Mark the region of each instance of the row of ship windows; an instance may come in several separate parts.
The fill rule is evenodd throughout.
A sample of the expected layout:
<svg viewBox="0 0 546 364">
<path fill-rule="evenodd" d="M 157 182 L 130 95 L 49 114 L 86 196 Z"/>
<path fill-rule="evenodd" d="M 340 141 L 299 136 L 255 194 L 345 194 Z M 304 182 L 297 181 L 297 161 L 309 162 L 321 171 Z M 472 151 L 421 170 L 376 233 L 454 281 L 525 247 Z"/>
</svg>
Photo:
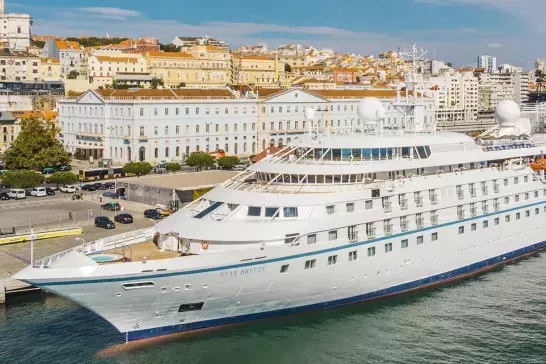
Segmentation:
<svg viewBox="0 0 546 364">
<path fill-rule="evenodd" d="M 339 254 L 328 256 L 327 265 L 337 265 Z M 316 259 L 305 260 L 304 269 L 313 269 L 316 265 Z M 355 261 L 358 257 L 358 250 L 353 250 L 348 253 L 348 261 Z M 367 257 L 372 257 L 376 255 L 376 246 L 367 247 Z M 384 243 L 384 252 L 388 253 L 393 251 L 393 242 Z M 401 250 L 409 247 L 409 239 L 402 239 L 400 243 Z M 438 232 L 432 232 L 430 235 L 430 242 L 436 241 L 440 238 Z M 424 243 L 424 235 L 416 236 L 416 245 L 420 245 Z M 287 273 L 289 269 L 290 264 L 285 264 L 281 266 L 280 273 Z M 469 225 L 471 231 L 477 231 L 477 223 L 473 223 Z M 458 227 L 459 234 L 465 234 L 465 226 L 463 225 Z M 484 220 L 482 223 L 482 228 L 489 228 L 489 220 Z M 494 225 L 500 225 L 500 218 L 494 218 Z M 525 217 L 530 217 L 532 212 L 528 209 L 525 213 Z M 511 219 L 510 215 L 505 215 L 505 222 L 510 222 Z M 521 219 L 521 213 L 519 212 L 515 214 L 516 220 Z M 540 210 L 539 208 L 535 208 L 535 215 L 539 214 Z M 332 232 L 337 236 L 337 230 Z M 546 212 L 546 205 L 543 210 Z"/>
</svg>

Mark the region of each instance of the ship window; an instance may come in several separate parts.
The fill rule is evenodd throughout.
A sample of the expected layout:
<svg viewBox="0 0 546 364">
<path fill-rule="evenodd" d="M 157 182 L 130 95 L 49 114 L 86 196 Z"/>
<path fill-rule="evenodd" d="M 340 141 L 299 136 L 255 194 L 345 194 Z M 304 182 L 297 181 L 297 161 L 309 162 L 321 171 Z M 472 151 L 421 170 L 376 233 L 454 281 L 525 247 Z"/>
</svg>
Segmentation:
<svg viewBox="0 0 546 364">
<path fill-rule="evenodd" d="M 314 260 L 309 260 L 305 262 L 305 269 L 311 269 L 315 267 L 316 263 L 316 259 L 312 259 Z"/>
<path fill-rule="evenodd" d="M 471 226 L 471 231 L 476 231 L 477 227 L 476 223 L 472 223 Z"/>
<path fill-rule="evenodd" d="M 505 218 L 505 222 L 510 222 L 510 215 L 506 215 Z"/>
<path fill-rule="evenodd" d="M 459 234 L 464 234 L 464 226 L 459 226 L 458 230 Z"/>
<path fill-rule="evenodd" d="M 333 179 L 334 178 L 330 175 L 325 175 L 325 183 L 330 184 L 332 183 Z"/>
<path fill-rule="evenodd" d="M 418 236 L 417 239 L 417 245 L 423 244 L 424 239 L 423 236 Z"/>
<path fill-rule="evenodd" d="M 519 182 L 519 181 L 518 177 L 514 177 L 514 184 L 518 184 Z"/>
<path fill-rule="evenodd" d="M 503 182 L 505 187 L 506 186 L 508 185 L 508 179 L 504 179 Z"/>
<path fill-rule="evenodd" d="M 329 256 L 328 259 L 328 265 L 335 265 L 337 262 L 337 257 L 339 256 L 335 255 L 332 255 L 334 256 Z"/>
<path fill-rule="evenodd" d="M 535 215 L 538 215 L 539 213 L 539 208 L 535 208 Z"/>
<path fill-rule="evenodd" d="M 357 252 L 356 250 L 354 251 L 349 252 L 349 261 L 353 261 L 357 259 Z"/>
<path fill-rule="evenodd" d="M 334 183 L 341 183 L 341 176 L 339 175 L 334 175 L 333 180 Z"/>
<path fill-rule="evenodd" d="M 372 198 L 375 197 L 380 197 L 380 190 L 378 189 L 372 189 L 371 194 Z"/>
<path fill-rule="evenodd" d="M 183 304 L 179 306 L 178 312 L 182 312 L 193 311 L 201 310 L 204 304 L 204 302 L 200 302 L 196 303 L 193 303 Z"/>
<path fill-rule="evenodd" d="M 248 216 L 259 217 L 261 214 L 261 207 L 252 207 L 252 206 L 248 208 Z"/>
<path fill-rule="evenodd" d="M 431 234 L 431 241 L 435 241 L 438 240 L 438 234 L 439 233 L 435 232 Z"/>
<path fill-rule="evenodd" d="M 367 249 L 367 253 L 368 257 L 374 256 L 375 254 L 375 247 L 371 247 Z"/>
<path fill-rule="evenodd" d="M 316 242 L 316 234 L 311 234 L 307 236 L 307 243 L 308 245 L 315 244 Z"/>
<path fill-rule="evenodd" d="M 520 213 L 518 213 L 520 212 L 516 213 L 516 220 L 519 220 L 520 218 Z"/>
<path fill-rule="evenodd" d="M 539 195 L 538 191 L 534 191 L 534 197 L 537 198 L 538 198 L 538 194 Z"/>
<path fill-rule="evenodd" d="M 335 205 L 328 205 L 330 206 L 326 206 L 326 210 L 328 215 L 331 215 L 335 213 Z"/>
<path fill-rule="evenodd" d="M 515 197 L 515 202 L 519 202 L 520 198 L 519 195 L 515 195 L 514 199 Z"/>
<path fill-rule="evenodd" d="M 342 149 L 342 160 L 345 161 L 350 161 L 352 156 L 351 149 Z"/>
<path fill-rule="evenodd" d="M 427 158 L 424 147 L 422 146 L 417 146 L 419 147 L 415 147 L 418 155 L 420 159 L 425 159 Z"/>
<path fill-rule="evenodd" d="M 346 211 L 349 212 L 353 212 L 354 210 L 354 203 L 346 203 Z"/>
<path fill-rule="evenodd" d="M 368 200 L 366 201 L 365 202 L 365 209 L 372 209 L 373 205 L 373 201 L 372 200 Z"/>
<path fill-rule="evenodd" d="M 362 159 L 365 160 L 371 160 L 371 150 L 369 149 L 362 149 Z"/>
<path fill-rule="evenodd" d="M 385 246 L 385 252 L 387 253 L 392 251 L 392 243 L 387 243 L 383 246 Z"/>
<path fill-rule="evenodd" d="M 528 182 L 528 176 L 524 176 L 524 181 L 525 183 Z"/>
<path fill-rule="evenodd" d="M 331 232 L 330 230 L 328 236 L 330 241 L 335 240 L 337 240 L 337 230 L 332 230 Z"/>
<path fill-rule="evenodd" d="M 307 180 L 307 181 L 309 184 L 313 184 L 316 183 L 315 175 L 308 175 Z"/>
<path fill-rule="evenodd" d="M 494 220 L 494 224 L 497 225 L 499 225 L 500 221 L 500 219 L 499 218 L 495 218 Z"/>
<path fill-rule="evenodd" d="M 299 234 L 297 233 L 293 233 L 291 234 L 286 234 L 285 237 L 285 244 L 288 244 L 293 242 L 298 238 Z M 298 244 L 295 245 L 299 245 L 299 242 Z"/>
<path fill-rule="evenodd" d="M 504 203 L 507 204 L 509 204 L 509 197 L 505 197 L 504 199 Z"/>
<path fill-rule="evenodd" d="M 285 218 L 298 217 L 298 208 L 296 207 L 284 207 L 283 209 L 283 213 Z"/>
<path fill-rule="evenodd" d="M 402 249 L 407 248 L 409 244 L 408 243 L 408 239 L 405 239 L 401 240 L 401 247 Z"/>
<path fill-rule="evenodd" d="M 530 215 L 530 210 L 527 210 L 526 213 L 526 217 L 529 217 Z"/>
<path fill-rule="evenodd" d="M 402 147 L 402 157 L 405 158 L 409 158 L 410 156 L 410 147 Z"/>
<path fill-rule="evenodd" d="M 155 286 L 155 283 L 150 281 L 145 281 L 147 282 L 139 282 L 122 284 L 122 288 L 126 290 L 151 287 Z"/>
<path fill-rule="evenodd" d="M 374 149 L 372 149 L 372 159 L 375 160 L 380 160 L 380 150 L 376 148 Z"/>
<path fill-rule="evenodd" d="M 289 264 L 285 264 L 284 266 L 283 264 L 280 270 L 280 273 L 284 273 L 283 274 L 287 272 L 288 272 L 289 266 Z"/>
<path fill-rule="evenodd" d="M 487 228 L 488 226 L 488 222 L 486 219 L 484 222 L 483 220 L 482 226 L 483 228 Z"/>
<path fill-rule="evenodd" d="M 544 190 L 543 191 L 543 196 L 546 196 L 546 189 Z"/>
<path fill-rule="evenodd" d="M 341 160 L 341 149 L 333 149 L 332 152 L 332 157 L 334 161 L 338 161 Z"/>
<path fill-rule="evenodd" d="M 322 175 L 317 175 L 317 183 L 321 183 L 320 184 L 324 183 L 324 176 Z"/>
<path fill-rule="evenodd" d="M 529 199 L 529 193 L 525 193 L 525 198 L 526 200 Z"/>
<path fill-rule="evenodd" d="M 353 160 L 361 160 L 361 157 L 362 153 L 361 155 L 362 150 L 360 149 L 354 149 L 353 148 L 352 153 Z"/>
<path fill-rule="evenodd" d="M 279 208 L 277 207 L 266 207 L 265 212 L 265 216 L 268 217 L 274 217 L 278 216 Z"/>
<path fill-rule="evenodd" d="M 342 183 L 349 183 L 349 179 L 350 175 L 342 175 Z"/>
</svg>

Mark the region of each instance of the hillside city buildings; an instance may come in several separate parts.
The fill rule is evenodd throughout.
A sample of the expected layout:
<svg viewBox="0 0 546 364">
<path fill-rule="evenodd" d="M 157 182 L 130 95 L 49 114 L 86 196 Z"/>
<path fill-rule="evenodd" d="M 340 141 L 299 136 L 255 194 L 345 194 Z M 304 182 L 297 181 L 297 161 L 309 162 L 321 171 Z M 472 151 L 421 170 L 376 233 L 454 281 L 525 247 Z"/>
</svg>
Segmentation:
<svg viewBox="0 0 546 364">
<path fill-rule="evenodd" d="M 493 73 L 497 71 L 496 57 L 491 56 L 487 55 L 482 55 L 478 57 L 477 63 L 477 67 L 479 68 L 483 68 L 486 73 Z"/>
<path fill-rule="evenodd" d="M 26 48 L 31 46 L 32 28 L 32 17 L 28 14 L 5 13 L 5 0 L 0 0 L 0 41 L 3 45 L 15 50 L 26 50 Z"/>
</svg>

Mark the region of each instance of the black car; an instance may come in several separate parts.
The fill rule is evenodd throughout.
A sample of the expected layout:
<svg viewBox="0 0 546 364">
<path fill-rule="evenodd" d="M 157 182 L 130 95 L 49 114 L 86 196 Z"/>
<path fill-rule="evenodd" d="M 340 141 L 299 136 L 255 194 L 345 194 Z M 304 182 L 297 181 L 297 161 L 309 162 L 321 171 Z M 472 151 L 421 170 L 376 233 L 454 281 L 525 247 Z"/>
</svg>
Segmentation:
<svg viewBox="0 0 546 364">
<path fill-rule="evenodd" d="M 70 165 L 62 165 L 58 167 L 58 170 L 61 171 L 71 171 L 71 169 L 72 169 Z"/>
<path fill-rule="evenodd" d="M 90 192 L 92 191 L 96 191 L 97 189 L 95 185 L 93 184 L 86 184 L 81 187 L 82 190 Z"/>
<path fill-rule="evenodd" d="M 8 193 L 4 192 L 3 192 L 1 193 L 0 194 L 0 200 L 8 200 L 10 199 Z"/>
<path fill-rule="evenodd" d="M 160 212 L 155 209 L 148 209 L 144 211 L 144 217 L 146 218 L 150 218 L 155 220 L 158 219 L 162 219 L 165 217 Z"/>
<path fill-rule="evenodd" d="M 115 182 L 106 182 L 102 184 L 105 185 L 107 189 L 111 189 L 115 187 Z"/>
<path fill-rule="evenodd" d="M 101 227 L 107 229 L 111 229 L 115 228 L 115 226 L 114 222 L 107 217 L 105 216 L 97 216 L 99 217 L 95 217 L 95 219 L 94 223 L 95 227 Z"/>
<path fill-rule="evenodd" d="M 46 188 L 46 193 L 48 196 L 55 195 L 55 191 L 50 187 L 46 187 L 45 190 Z"/>
<path fill-rule="evenodd" d="M 112 211 L 121 211 L 121 205 L 117 202 L 112 201 L 104 204 L 100 206 L 103 210 Z"/>
<path fill-rule="evenodd" d="M 105 185 L 106 184 L 101 183 L 94 183 L 93 185 L 95 186 L 96 190 L 105 190 L 109 188 Z"/>
<path fill-rule="evenodd" d="M 119 214 L 114 217 L 114 221 L 117 222 L 124 224 L 128 224 L 133 223 L 133 218 L 131 214 L 127 213 L 121 213 L 123 214 Z"/>
</svg>

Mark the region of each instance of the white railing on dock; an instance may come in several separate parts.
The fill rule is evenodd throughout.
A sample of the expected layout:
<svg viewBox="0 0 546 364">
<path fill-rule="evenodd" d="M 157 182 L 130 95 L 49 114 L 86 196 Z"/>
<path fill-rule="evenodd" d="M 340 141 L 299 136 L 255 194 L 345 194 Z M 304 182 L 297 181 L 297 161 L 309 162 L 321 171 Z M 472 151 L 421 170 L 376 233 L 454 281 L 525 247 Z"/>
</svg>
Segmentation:
<svg viewBox="0 0 546 364">
<path fill-rule="evenodd" d="M 112 236 L 85 243 L 81 245 L 55 254 L 36 260 L 33 264 L 33 268 L 47 268 L 55 261 L 69 253 L 75 251 L 80 252 L 86 255 L 111 250 L 121 246 L 120 245 L 131 246 L 132 240 L 136 243 L 140 242 L 144 240 L 153 238 L 154 231 L 153 228 L 146 228 L 133 231 Z"/>
</svg>

